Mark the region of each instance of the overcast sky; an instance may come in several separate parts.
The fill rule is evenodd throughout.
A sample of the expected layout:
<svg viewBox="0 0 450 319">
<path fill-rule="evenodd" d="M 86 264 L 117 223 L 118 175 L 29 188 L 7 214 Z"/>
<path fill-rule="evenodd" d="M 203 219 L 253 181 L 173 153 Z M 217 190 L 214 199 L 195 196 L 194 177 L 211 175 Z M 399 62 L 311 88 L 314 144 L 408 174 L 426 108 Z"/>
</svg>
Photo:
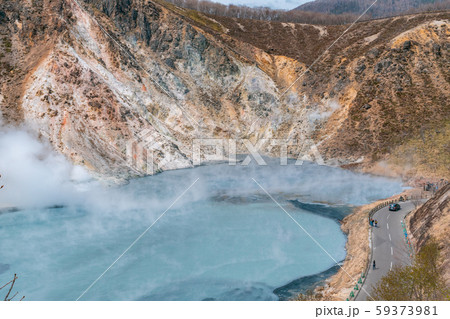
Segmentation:
<svg viewBox="0 0 450 319">
<path fill-rule="evenodd" d="M 304 3 L 312 1 L 313 0 L 257 0 L 210 0 L 212 1 L 227 4 L 246 5 L 250 7 L 262 6 L 266 6 L 275 9 L 288 9 L 286 10 L 292 9 Z"/>
</svg>

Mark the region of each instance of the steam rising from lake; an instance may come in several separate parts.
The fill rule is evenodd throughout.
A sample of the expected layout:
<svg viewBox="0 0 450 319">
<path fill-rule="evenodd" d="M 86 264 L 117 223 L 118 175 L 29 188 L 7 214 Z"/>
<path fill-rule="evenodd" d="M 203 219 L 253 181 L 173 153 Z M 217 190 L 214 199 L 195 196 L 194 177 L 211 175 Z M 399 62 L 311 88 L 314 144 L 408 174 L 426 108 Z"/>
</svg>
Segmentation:
<svg viewBox="0 0 450 319">
<path fill-rule="evenodd" d="M 79 194 L 77 194 L 74 182 L 78 182 L 85 181 L 91 178 L 84 168 L 71 165 L 63 156 L 53 152 L 50 145 L 41 142 L 30 133 L 24 130 L 10 129 L 0 129 L 0 173 L 2 176 L 0 183 L 6 185 L 0 194 L 0 209 L 3 205 L 23 207 L 40 207 L 73 202 L 75 200 L 79 200 Z"/>
<path fill-rule="evenodd" d="M 105 188 L 92 181 L 82 168 L 74 167 L 31 135 L 23 131 L 3 130 L 0 134 L 0 171 L 5 189 L 0 192 L 0 207 L 7 204 L 25 208 L 17 212 L 0 214 L 0 266 L 0 282 L 7 282 L 14 272 L 21 276 L 16 288 L 30 300 L 74 300 L 150 225 L 199 177 L 197 182 L 82 298 L 93 300 L 276 300 L 273 290 L 297 278 L 317 273 L 335 264 L 274 202 L 270 200 L 252 178 L 259 182 L 339 262 L 345 257 L 345 237 L 335 219 L 321 216 L 320 208 L 315 213 L 292 205 L 288 200 L 328 203 L 330 207 L 362 204 L 400 192 L 400 181 L 354 173 L 340 169 L 311 164 L 280 166 L 278 160 L 270 159 L 267 166 L 230 166 L 224 164 L 167 172 L 158 175 L 135 180 L 124 186 Z M 61 208 L 44 208 L 50 205 L 66 205 Z"/>
</svg>

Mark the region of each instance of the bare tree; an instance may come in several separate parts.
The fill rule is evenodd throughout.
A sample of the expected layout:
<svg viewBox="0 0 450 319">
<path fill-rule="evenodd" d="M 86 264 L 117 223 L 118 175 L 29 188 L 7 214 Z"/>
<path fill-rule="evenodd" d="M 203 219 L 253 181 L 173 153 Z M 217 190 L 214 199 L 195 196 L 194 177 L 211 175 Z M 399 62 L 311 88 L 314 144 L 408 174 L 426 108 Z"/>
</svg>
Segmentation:
<svg viewBox="0 0 450 319">
<path fill-rule="evenodd" d="M 448 300 L 450 291 L 445 284 L 444 276 L 439 258 L 440 253 L 438 244 L 433 240 L 431 240 L 423 246 L 415 257 L 412 265 L 400 266 L 396 266 L 385 276 L 378 281 L 372 293 L 372 297 L 376 300 L 391 301 L 415 301 Z"/>
<path fill-rule="evenodd" d="M 14 274 L 14 278 L 10 281 L 4 285 L 0 287 L 0 291 L 1 290 L 9 285 L 10 286 L 8 291 L 4 299 L 4 301 L 10 301 L 14 299 L 17 295 L 18 293 L 17 291 L 14 295 L 10 297 L 10 295 L 13 289 L 15 283 L 18 278 L 16 274 Z M 4 189 L 4 185 L 1 185 L 0 187 L 0 191 L 3 187 Z M 26 296 L 21 296 L 23 297 L 19 300 L 22 301 L 25 297 Z M 0 173 L 0 178 L 2 177 Z"/>
<path fill-rule="evenodd" d="M 417 192 L 412 193 L 411 197 L 411 201 L 416 209 L 422 204 L 422 198 L 423 196 L 422 191 L 415 191 Z"/>
<path fill-rule="evenodd" d="M 243 5 L 225 5 L 207 0 L 166 0 L 178 6 L 202 12 L 206 14 L 235 18 L 271 21 L 315 24 L 326 25 L 334 25 L 350 23 L 356 19 L 363 8 L 367 8 L 374 0 L 337 0 L 315 1 L 297 8 L 289 11 L 264 7 L 250 7 Z M 366 14 L 363 20 L 380 17 L 394 16 L 403 13 L 414 13 L 441 10 L 448 10 L 449 7 L 448 0 L 436 0 L 431 3 L 425 0 L 403 0 L 401 1 L 384 1 L 383 5 L 375 6 Z"/>
<path fill-rule="evenodd" d="M 8 286 L 9 286 L 9 289 L 4 299 L 4 301 L 12 301 L 18 294 L 18 292 L 17 292 L 13 295 L 10 297 L 12 291 L 15 283 L 18 278 L 16 274 L 14 274 L 14 278 L 10 281 L 4 285 L 0 287 L 0 290 Z M 26 296 L 21 296 L 23 297 L 19 300 L 22 301 L 25 297 Z"/>
<path fill-rule="evenodd" d="M 206 0 L 166 0 L 180 7 L 199 11 L 210 15 L 223 16 L 233 18 L 262 20 L 269 21 L 288 22 L 322 24 L 344 24 L 355 20 L 357 17 L 353 14 L 341 13 L 343 14 L 336 14 L 295 10 L 288 11 L 278 9 L 274 10 L 267 7 L 250 7 L 243 5 L 226 5 Z"/>
</svg>

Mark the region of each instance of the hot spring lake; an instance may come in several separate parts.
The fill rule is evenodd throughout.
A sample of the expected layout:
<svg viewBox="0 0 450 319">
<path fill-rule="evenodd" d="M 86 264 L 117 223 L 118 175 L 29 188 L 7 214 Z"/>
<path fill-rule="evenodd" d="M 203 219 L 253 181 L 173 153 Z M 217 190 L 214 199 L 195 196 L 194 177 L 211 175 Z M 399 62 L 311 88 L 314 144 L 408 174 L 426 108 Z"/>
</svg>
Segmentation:
<svg viewBox="0 0 450 319">
<path fill-rule="evenodd" d="M 332 274 L 335 263 L 252 179 L 253 177 L 310 234 L 339 262 L 345 258 L 346 237 L 341 230 L 338 220 L 350 213 L 353 206 L 361 205 L 402 192 L 401 181 L 355 173 L 336 168 L 311 164 L 282 166 L 274 159 L 268 166 L 248 166 L 221 164 L 166 172 L 154 176 L 132 180 L 128 185 L 104 188 L 95 182 L 62 185 L 66 195 L 52 203 L 54 208 L 31 207 L 12 212 L 0 212 L 0 283 L 7 283 L 16 272 L 19 277 L 14 290 L 26 296 L 26 300 L 75 300 L 165 211 L 167 211 L 141 239 L 133 246 L 82 296 L 81 300 L 277 300 L 289 297 L 289 292 L 305 289 L 323 279 L 323 275 L 313 276 L 329 270 L 326 275 Z M 168 210 L 172 203 L 198 178 L 197 182 Z M 7 201 L 5 191 L 0 200 Z"/>
</svg>

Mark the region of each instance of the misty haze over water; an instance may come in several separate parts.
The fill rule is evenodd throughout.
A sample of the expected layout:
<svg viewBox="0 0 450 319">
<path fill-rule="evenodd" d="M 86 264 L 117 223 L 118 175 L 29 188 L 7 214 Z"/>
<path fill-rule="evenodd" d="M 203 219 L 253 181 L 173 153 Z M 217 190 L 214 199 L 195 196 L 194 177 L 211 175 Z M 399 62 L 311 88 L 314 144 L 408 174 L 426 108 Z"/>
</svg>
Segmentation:
<svg viewBox="0 0 450 319">
<path fill-rule="evenodd" d="M 0 193 L 0 203 L 24 208 L 16 212 L 0 214 L 0 282 L 6 282 L 15 272 L 21 276 L 16 288 L 30 300 L 74 300 L 149 226 L 198 178 L 200 178 L 153 227 L 83 296 L 82 300 L 277 300 L 274 290 L 298 278 L 315 274 L 329 269 L 334 263 L 262 190 L 252 179 L 257 181 L 338 261 L 344 260 L 346 239 L 334 217 L 323 213 L 326 207 L 338 208 L 339 215 L 345 207 L 364 204 L 379 198 L 390 196 L 402 190 L 401 181 L 350 172 L 342 169 L 312 164 L 280 166 L 278 159 L 268 159 L 268 166 L 213 165 L 169 172 L 134 180 L 124 186 L 106 187 L 93 180 L 85 170 L 70 164 L 26 132 L 14 130 L 0 132 L 0 169 L 6 189 Z M 292 205 L 292 199 L 308 206 Z M 63 207 L 48 208 L 56 204 Z"/>
</svg>

